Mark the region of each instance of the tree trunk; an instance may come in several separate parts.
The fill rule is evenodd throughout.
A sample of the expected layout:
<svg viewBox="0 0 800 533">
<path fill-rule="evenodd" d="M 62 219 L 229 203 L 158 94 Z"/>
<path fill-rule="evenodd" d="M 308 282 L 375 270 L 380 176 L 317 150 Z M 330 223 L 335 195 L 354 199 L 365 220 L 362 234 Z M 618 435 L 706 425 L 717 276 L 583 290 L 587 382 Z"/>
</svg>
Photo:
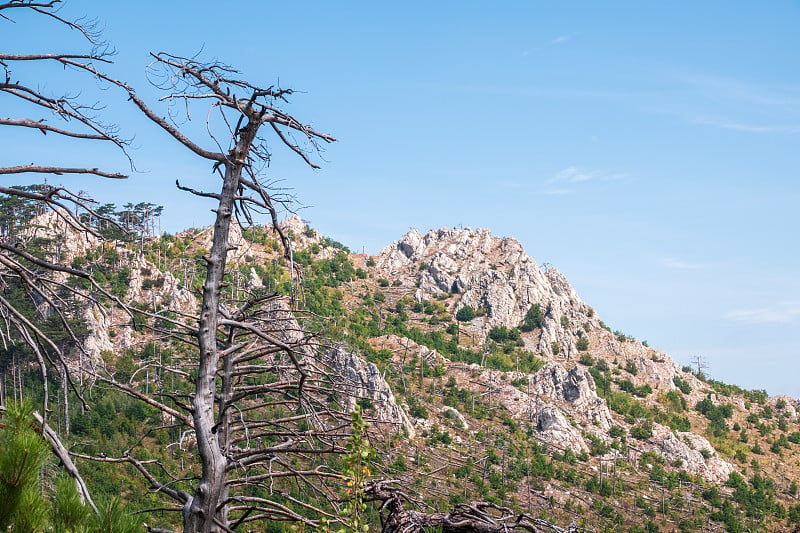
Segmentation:
<svg viewBox="0 0 800 533">
<path fill-rule="evenodd" d="M 229 165 L 226 170 L 222 193 L 218 206 L 211 249 L 207 261 L 207 275 L 203 291 L 203 301 L 197 336 L 199 343 L 199 370 L 195 385 L 196 392 L 192 402 L 194 424 L 202 467 L 202 475 L 189 506 L 185 518 L 185 532 L 208 533 L 221 530 L 219 525 L 226 526 L 224 515 L 217 517 L 218 511 L 217 507 L 224 495 L 227 478 L 226 471 L 227 463 L 218 439 L 214 407 L 215 403 L 216 373 L 219 356 L 216 345 L 220 285 L 223 279 L 227 254 L 229 230 L 233 206 L 233 199 L 242 167 Z M 215 520 L 220 520 L 221 524 L 217 524 Z"/>
<path fill-rule="evenodd" d="M 199 351 L 198 374 L 195 384 L 195 395 L 192 401 L 192 413 L 198 449 L 202 467 L 202 474 L 194 494 L 185 507 L 184 528 L 185 533 L 214 533 L 226 530 L 228 526 L 228 512 L 226 504 L 228 489 L 226 449 L 228 444 L 229 412 L 221 402 L 216 418 L 214 409 L 219 352 L 217 346 L 220 297 L 229 246 L 229 234 L 235 199 L 239 187 L 244 165 L 257 129 L 251 123 L 240 130 L 236 146 L 224 164 L 225 168 L 224 180 L 217 207 L 211 248 L 207 259 L 207 274 L 203 289 L 203 298 L 197 334 Z"/>
</svg>

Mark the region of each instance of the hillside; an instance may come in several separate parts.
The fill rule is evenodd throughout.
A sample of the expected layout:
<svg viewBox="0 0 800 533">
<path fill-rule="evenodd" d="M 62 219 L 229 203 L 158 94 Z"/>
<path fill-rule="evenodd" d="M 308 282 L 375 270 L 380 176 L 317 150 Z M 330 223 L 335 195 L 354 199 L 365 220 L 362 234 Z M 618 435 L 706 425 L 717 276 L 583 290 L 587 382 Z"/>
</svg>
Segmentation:
<svg viewBox="0 0 800 533">
<path fill-rule="evenodd" d="M 392 478 L 419 506 L 440 510 L 478 499 L 538 516 L 564 526 L 573 523 L 588 531 L 787 531 L 800 522 L 800 507 L 796 501 L 800 443 L 799 401 L 712 381 L 630 336 L 611 330 L 553 266 L 540 267 L 514 238 L 500 238 L 483 229 L 412 230 L 374 256 L 355 254 L 293 217 L 282 224 L 293 243 L 294 269 L 283 257 L 271 227 L 233 228 L 226 294 L 233 300 L 256 293 L 283 295 L 274 309 L 291 331 L 313 332 L 313 346 L 323 347 L 325 370 L 340 377 L 338 395 L 348 411 L 360 405 L 370 425 L 368 442 L 376 451 L 371 478 Z M 31 230 L 58 244 L 61 261 L 90 270 L 111 297 L 83 305 L 85 351 L 71 363 L 76 371 L 89 364 L 106 368 L 111 382 L 127 383 L 132 390 L 169 396 L 180 393 L 174 377 L 192 352 L 169 337 L 178 318 L 196 313 L 202 278 L 197 263 L 208 252 L 210 231 L 198 229 L 131 242 L 88 240 L 44 217 Z M 61 427 L 88 479 L 103 491 L 126 485 L 123 496 L 139 509 L 155 506 L 154 496 L 130 470 L 120 470 L 113 462 L 87 461 L 88 456 L 122 457 L 136 440 L 146 454 L 176 470 L 176 480 L 192 476 L 193 433 L 173 418 L 138 408 L 97 382 L 93 391 L 99 407 L 88 411 L 67 406 Z M 22 373 L 35 380 L 35 373 L 7 365 L 2 378 Z M 115 304 L 115 299 L 130 303 L 135 311 Z M 171 524 L 162 514 L 154 523 Z"/>
</svg>

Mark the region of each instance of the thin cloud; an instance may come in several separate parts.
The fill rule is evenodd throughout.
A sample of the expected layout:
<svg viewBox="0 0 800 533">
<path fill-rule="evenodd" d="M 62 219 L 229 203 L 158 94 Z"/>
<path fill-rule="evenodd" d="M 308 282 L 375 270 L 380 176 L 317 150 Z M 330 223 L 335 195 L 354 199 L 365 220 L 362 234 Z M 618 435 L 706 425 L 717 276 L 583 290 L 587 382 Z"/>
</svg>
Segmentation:
<svg viewBox="0 0 800 533">
<path fill-rule="evenodd" d="M 681 71 L 666 74 L 672 81 L 677 82 L 686 94 L 682 104 L 671 113 L 692 124 L 754 134 L 800 134 L 800 125 L 797 120 L 800 115 L 800 84 L 759 83 L 751 80 L 721 76 L 713 74 Z"/>
<path fill-rule="evenodd" d="M 707 118 L 699 118 L 694 121 L 695 124 L 715 127 L 723 129 L 753 133 L 796 133 L 800 131 L 800 128 L 796 128 L 775 126 L 769 126 L 748 124 Z"/>
<path fill-rule="evenodd" d="M 630 175 L 626 173 L 610 173 L 598 171 L 589 171 L 576 167 L 568 167 L 558 172 L 551 178 L 550 182 L 561 183 L 579 183 L 593 180 L 598 181 L 618 181 L 626 178 Z"/>
<path fill-rule="evenodd" d="M 710 95 L 717 99 L 722 98 L 727 100 L 751 103 L 761 106 L 774 107 L 787 112 L 800 112 L 800 87 L 789 85 L 770 85 L 753 83 L 733 78 L 707 74 L 689 73 L 683 73 L 676 76 L 680 80 L 704 94 Z"/>
<path fill-rule="evenodd" d="M 595 172 L 587 172 L 575 167 L 569 167 L 557 173 L 554 178 L 554 181 L 572 183 L 587 181 L 589 181 L 598 174 Z"/>
<path fill-rule="evenodd" d="M 765 307 L 733 311 L 725 315 L 725 318 L 737 321 L 745 322 L 764 323 L 775 323 L 784 324 L 792 322 L 800 317 L 800 301 L 790 301 L 779 303 L 771 307 Z"/>
<path fill-rule="evenodd" d="M 552 39 L 541 44 L 535 46 L 531 49 L 524 49 L 521 54 L 522 57 L 528 57 L 532 51 L 537 52 L 542 51 L 550 47 L 557 46 L 561 45 L 568 42 L 580 33 L 576 32 L 573 32 L 566 34 L 560 35 Z"/>
<path fill-rule="evenodd" d="M 545 191 L 544 194 L 549 195 L 561 195 L 568 194 L 572 192 L 572 190 L 568 189 L 552 189 L 554 190 Z"/>
<path fill-rule="evenodd" d="M 551 45 L 558 45 L 569 41 L 578 34 L 576 32 L 572 32 L 572 33 L 561 35 L 552 40 L 547 44 Z"/>
<path fill-rule="evenodd" d="M 695 270 L 705 268 L 706 264 L 689 262 L 673 258 L 667 258 L 662 261 L 662 263 L 664 266 L 671 269 L 682 270 Z"/>
</svg>

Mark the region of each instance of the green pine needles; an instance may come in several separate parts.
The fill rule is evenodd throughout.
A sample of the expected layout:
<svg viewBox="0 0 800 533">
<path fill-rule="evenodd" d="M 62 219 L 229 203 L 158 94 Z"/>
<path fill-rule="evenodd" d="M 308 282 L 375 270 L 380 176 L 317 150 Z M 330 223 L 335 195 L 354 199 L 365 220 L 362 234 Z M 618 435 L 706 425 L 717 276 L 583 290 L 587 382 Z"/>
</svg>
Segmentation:
<svg viewBox="0 0 800 533">
<path fill-rule="evenodd" d="M 140 533 L 144 531 L 141 521 L 124 509 L 117 498 L 110 498 L 100 502 L 97 513 L 93 513 L 91 508 L 83 503 L 79 497 L 75 481 L 65 474 L 58 475 L 50 486 L 44 473 L 53 469 L 50 448 L 33 423 L 33 408 L 29 402 L 9 403 L 5 409 L 0 424 L 0 531 L 10 531 L 16 533 L 37 533 L 42 532 L 67 533 Z"/>
</svg>

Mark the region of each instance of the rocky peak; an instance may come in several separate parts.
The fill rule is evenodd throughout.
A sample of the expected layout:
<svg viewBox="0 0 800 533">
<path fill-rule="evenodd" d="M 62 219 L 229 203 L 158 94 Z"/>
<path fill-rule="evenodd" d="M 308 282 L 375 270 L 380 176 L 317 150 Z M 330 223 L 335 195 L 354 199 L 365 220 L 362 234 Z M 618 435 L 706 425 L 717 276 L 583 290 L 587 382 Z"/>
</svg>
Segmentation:
<svg viewBox="0 0 800 533">
<path fill-rule="evenodd" d="M 480 316 L 465 326 L 483 336 L 493 326 L 518 327 L 534 304 L 539 306 L 544 318 L 540 335 L 529 341 L 531 350 L 549 355 L 559 352 L 568 358 L 576 353 L 576 341 L 589 329 L 599 327 L 599 322 L 590 308 L 582 302 L 565 277 L 554 268 L 541 269 L 516 239 L 495 237 L 486 229 L 445 229 L 428 231 L 424 236 L 414 229 L 405 234 L 400 240 L 382 250 L 376 259 L 376 268 L 382 276 L 398 280 L 405 286 L 418 288 L 415 298 L 422 300 L 446 294 L 458 295 L 450 309 L 454 313 L 467 305 L 480 311 Z"/>
</svg>

